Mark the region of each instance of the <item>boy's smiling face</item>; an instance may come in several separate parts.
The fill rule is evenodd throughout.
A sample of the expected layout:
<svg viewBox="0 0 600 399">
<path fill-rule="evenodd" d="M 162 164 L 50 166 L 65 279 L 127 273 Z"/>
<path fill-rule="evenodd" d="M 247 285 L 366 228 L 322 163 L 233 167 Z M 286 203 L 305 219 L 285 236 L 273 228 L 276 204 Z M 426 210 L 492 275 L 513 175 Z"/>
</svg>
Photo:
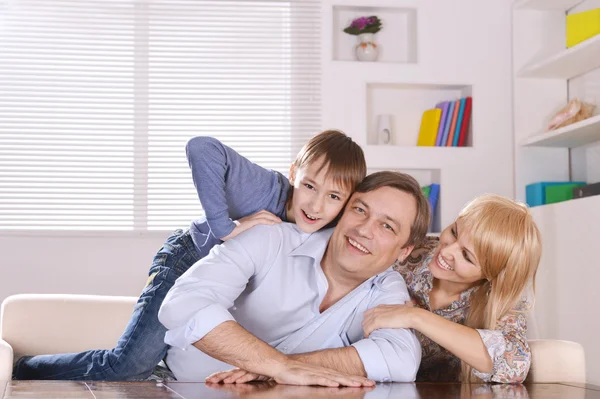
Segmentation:
<svg viewBox="0 0 600 399">
<path fill-rule="evenodd" d="M 292 169 L 290 179 L 294 189 L 292 200 L 287 211 L 287 219 L 291 222 L 295 222 L 303 232 L 310 233 L 320 230 L 334 220 L 344 207 L 351 193 L 348 188 L 336 184 L 331 177 L 326 177 L 328 171 L 326 167 L 322 167 L 324 161 L 320 158 L 302 168 Z"/>
</svg>

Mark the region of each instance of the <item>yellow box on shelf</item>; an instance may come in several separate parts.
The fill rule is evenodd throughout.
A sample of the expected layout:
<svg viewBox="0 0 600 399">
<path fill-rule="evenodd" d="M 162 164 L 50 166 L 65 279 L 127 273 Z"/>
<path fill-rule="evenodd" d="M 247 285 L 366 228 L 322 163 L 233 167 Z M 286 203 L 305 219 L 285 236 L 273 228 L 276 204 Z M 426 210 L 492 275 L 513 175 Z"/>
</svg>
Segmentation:
<svg viewBox="0 0 600 399">
<path fill-rule="evenodd" d="M 569 48 L 574 46 L 599 34 L 600 34 L 600 8 L 596 8 L 591 10 L 568 15 L 566 18 L 566 46 Z"/>
</svg>

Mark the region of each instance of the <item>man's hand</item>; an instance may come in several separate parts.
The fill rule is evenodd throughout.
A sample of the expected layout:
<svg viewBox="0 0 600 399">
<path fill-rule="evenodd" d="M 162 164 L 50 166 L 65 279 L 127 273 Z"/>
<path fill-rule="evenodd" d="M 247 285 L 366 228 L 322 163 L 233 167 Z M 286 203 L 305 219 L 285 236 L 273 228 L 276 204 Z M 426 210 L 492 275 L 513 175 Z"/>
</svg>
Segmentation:
<svg viewBox="0 0 600 399">
<path fill-rule="evenodd" d="M 221 238 L 222 241 L 226 241 L 249 229 L 254 226 L 261 224 L 267 225 L 271 225 L 283 222 L 279 217 L 265 210 L 262 210 L 254 214 L 244 217 L 238 220 L 239 224 L 234 229 L 228 236 Z"/>
<path fill-rule="evenodd" d="M 266 376 L 250 372 L 242 369 L 237 368 L 226 371 L 214 373 L 207 377 L 205 381 L 208 383 L 241 384 L 246 383 L 253 381 L 272 381 L 271 377 Z"/>
<path fill-rule="evenodd" d="M 351 376 L 326 368 L 318 366 L 310 365 L 294 360 L 290 360 L 277 370 L 274 370 L 272 377 L 265 376 L 239 369 L 235 369 L 223 372 L 213 374 L 206 379 L 206 382 L 211 383 L 239 384 L 254 381 L 263 381 L 272 380 L 280 384 L 295 385 L 316 385 L 332 387 L 344 386 L 355 387 L 365 387 L 374 386 L 375 382 L 366 378 L 358 376 Z"/>
<path fill-rule="evenodd" d="M 323 367 L 303 363 L 298 361 L 290 360 L 284 367 L 273 375 L 273 379 L 280 384 L 299 385 L 317 385 L 333 387 L 342 386 L 356 387 L 365 386 L 374 386 L 376 382 L 360 376 L 351 376 Z"/>
</svg>

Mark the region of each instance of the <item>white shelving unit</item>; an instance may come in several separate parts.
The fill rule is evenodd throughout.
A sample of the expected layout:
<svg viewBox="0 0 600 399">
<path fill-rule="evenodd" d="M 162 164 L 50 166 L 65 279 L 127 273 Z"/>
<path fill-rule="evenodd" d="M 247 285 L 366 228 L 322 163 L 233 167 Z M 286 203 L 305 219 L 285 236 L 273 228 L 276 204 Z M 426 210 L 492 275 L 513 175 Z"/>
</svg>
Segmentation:
<svg viewBox="0 0 600 399">
<path fill-rule="evenodd" d="M 584 0 L 517 0 L 514 4 L 514 9 L 522 9 L 545 10 L 556 10 L 565 11 L 576 6 Z"/>
<path fill-rule="evenodd" d="M 600 37 L 596 36 L 566 50 L 566 14 L 600 7 L 600 1 L 552 0 L 524 0 L 514 2 L 512 21 L 513 31 L 513 105 L 515 172 L 515 189 L 519 200 L 525 200 L 525 185 L 537 182 L 584 181 L 594 184 L 594 159 L 593 150 L 600 141 L 600 115 L 550 132 L 544 132 L 551 118 L 573 98 L 596 103 L 598 114 L 600 103 Z M 536 301 L 530 325 L 537 326 L 536 333 L 530 338 L 570 340 L 582 344 L 586 354 L 586 381 L 600 381 L 600 365 L 597 361 L 600 351 L 597 339 L 597 310 L 594 306 L 600 299 L 597 283 L 600 273 L 597 268 L 597 238 L 600 234 L 600 195 L 534 207 L 530 211 L 541 233 L 543 250 L 536 280 Z"/>
<path fill-rule="evenodd" d="M 600 116 L 594 116 L 586 120 L 549 132 L 545 131 L 549 121 L 556 112 L 569 102 L 569 80 L 600 68 L 600 34 L 566 50 L 565 28 L 567 11 L 582 2 L 563 0 L 544 1 L 530 0 L 515 2 L 513 12 L 514 125 L 515 129 L 515 187 L 519 200 L 525 200 L 525 186 L 532 183 L 544 181 L 573 181 L 572 167 L 574 160 L 571 156 L 571 150 L 600 141 Z M 554 54 L 540 60 L 539 54 Z"/>
<path fill-rule="evenodd" d="M 344 33 L 343 30 L 355 17 L 376 15 L 384 22 L 386 28 L 378 33 L 379 62 L 398 63 L 417 63 L 416 25 L 417 21 L 417 12 L 415 8 L 333 5 L 333 40 L 332 59 L 339 61 L 354 61 L 354 53 L 353 49 L 356 42 L 356 36 Z"/>
<path fill-rule="evenodd" d="M 519 72 L 518 76 L 521 77 L 563 79 L 567 80 L 600 67 L 600 34 L 571 48 L 567 49 L 549 57 L 526 66 Z"/>
<path fill-rule="evenodd" d="M 441 186 L 437 217 L 433 224 L 434 232 L 452 223 L 462 207 L 476 196 L 486 192 L 493 192 L 508 196 L 513 194 L 512 169 L 498 167 L 512 157 L 512 141 L 505 138 L 513 125 L 509 116 L 511 112 L 510 23 L 511 5 L 501 0 L 483 3 L 479 0 L 455 2 L 411 0 L 323 0 L 322 26 L 332 30 L 323 32 L 322 55 L 323 61 L 323 127 L 342 129 L 363 146 L 369 170 L 393 169 L 406 172 L 415 177 L 422 186 L 435 183 Z M 473 97 L 471 122 L 465 147 L 416 147 L 422 113 L 443 101 L 455 100 L 467 96 Z M 375 62 L 356 61 L 353 54 L 356 38 L 342 32 L 354 17 L 376 15 L 382 20 L 383 28 L 376 36 L 376 42 L 381 44 L 381 58 Z M 390 115 L 392 122 L 392 144 L 379 144 L 377 128 L 378 115 Z M 488 19 L 481 17 L 489 14 L 499 18 L 494 30 L 490 31 Z"/>
<path fill-rule="evenodd" d="M 468 85 L 407 84 L 385 83 L 368 83 L 366 105 L 368 126 L 367 127 L 367 143 L 373 145 L 378 143 L 378 116 L 382 114 L 390 115 L 392 122 L 392 138 L 390 146 L 404 146 L 414 148 L 418 138 L 422 115 L 425 110 L 434 108 L 436 104 L 442 101 L 454 101 L 460 98 L 472 95 L 472 87 Z M 471 130 L 467 136 L 466 146 L 471 146 Z M 403 104 L 399 108 L 398 104 Z"/>
<path fill-rule="evenodd" d="M 521 143 L 522 146 L 537 147 L 548 147 L 573 148 L 597 142 L 600 142 L 600 114 L 582 121 L 558 129 L 550 132 L 545 132 L 536 134 L 529 137 Z"/>
</svg>

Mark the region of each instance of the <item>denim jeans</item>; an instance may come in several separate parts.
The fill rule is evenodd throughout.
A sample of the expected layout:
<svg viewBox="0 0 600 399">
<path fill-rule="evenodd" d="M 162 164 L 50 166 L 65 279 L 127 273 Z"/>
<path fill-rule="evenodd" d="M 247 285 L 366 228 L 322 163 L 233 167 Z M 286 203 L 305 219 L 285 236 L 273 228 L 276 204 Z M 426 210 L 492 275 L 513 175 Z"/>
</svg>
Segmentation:
<svg viewBox="0 0 600 399">
<path fill-rule="evenodd" d="M 176 230 L 167 240 L 155 256 L 149 272 L 148 283 L 138 300 L 126 329 L 114 349 L 106 350 L 93 350 L 77 353 L 23 357 L 17 361 L 13 370 L 13 378 L 18 379 L 90 380 L 107 380 L 111 381 L 142 380 L 150 376 L 159 362 L 165 357 L 168 347 L 164 342 L 166 329 L 158 320 L 158 312 L 165 297 L 177 278 L 198 260 L 207 254 L 213 246 L 221 242 L 209 233 L 204 248 L 198 251 L 188 231 Z"/>
</svg>

